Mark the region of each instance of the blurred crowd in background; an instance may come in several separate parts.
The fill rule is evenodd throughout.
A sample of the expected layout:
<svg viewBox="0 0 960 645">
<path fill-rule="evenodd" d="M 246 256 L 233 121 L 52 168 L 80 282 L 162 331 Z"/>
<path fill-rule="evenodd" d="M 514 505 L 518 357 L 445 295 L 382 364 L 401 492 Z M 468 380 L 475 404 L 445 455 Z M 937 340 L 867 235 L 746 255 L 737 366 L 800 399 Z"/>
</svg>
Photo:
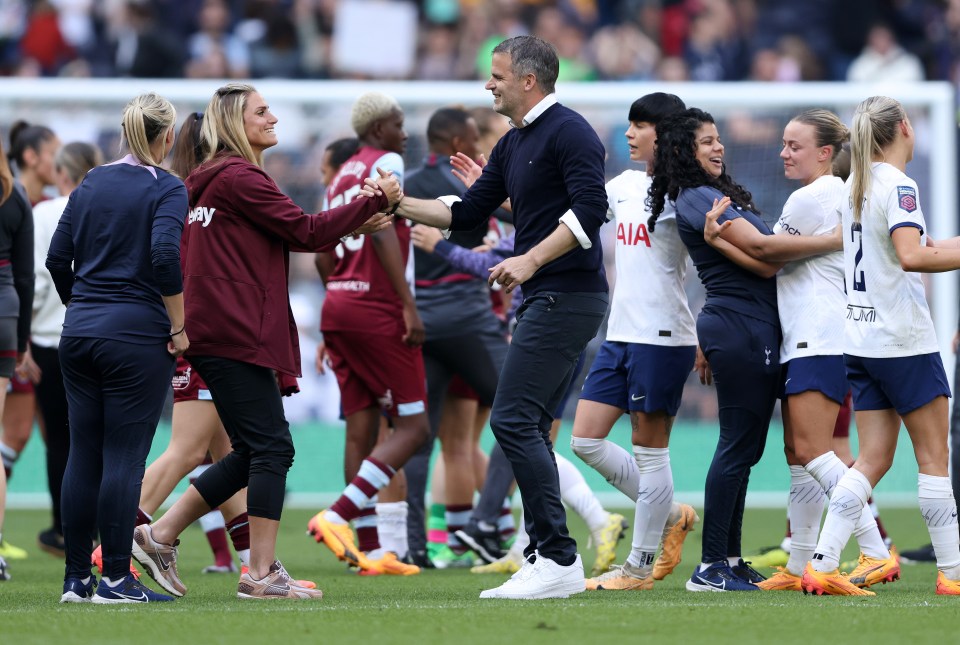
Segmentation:
<svg viewBox="0 0 960 645">
<path fill-rule="evenodd" d="M 532 33 L 556 45 L 561 57 L 561 80 L 772 81 L 875 80 L 880 70 L 889 81 L 942 80 L 960 81 L 960 0 L 0 0 L 0 74 L 11 76 L 258 78 L 469 80 L 486 77 L 491 46 L 506 37 Z"/>
<path fill-rule="evenodd" d="M 164 78 L 222 78 L 479 80 L 488 77 L 491 48 L 506 37 L 529 33 L 555 44 L 561 57 L 561 81 L 796 81 L 835 80 L 905 82 L 932 79 L 960 81 L 960 0 L 419 0 L 0 0 L 0 75 L 25 77 Z M 280 145 L 265 157 L 266 171 L 307 212 L 321 209 L 324 188 L 319 169 L 325 145 L 351 133 L 344 105 L 324 111 L 286 104 Z M 782 127 L 792 114 L 788 109 L 760 112 L 746 108 L 718 114 L 733 174 L 751 190 L 765 217 L 773 220 L 793 186 L 784 179 L 778 157 Z M 291 267 L 291 293 L 302 341 L 305 395 L 288 400 L 290 420 L 337 419 L 339 396 L 334 380 L 316 375 L 312 364 L 323 292 L 310 257 L 295 257 Z M 111 160 L 120 146 L 116 123 L 100 123 L 101 108 L 81 107 L 82 99 L 69 111 L 41 102 L 12 105 L 7 120 L 26 117 L 52 127 L 64 142 L 75 138 L 97 144 Z M 608 179 L 630 166 L 623 138 L 627 105 L 589 114 L 608 152 Z M 426 153 L 425 125 L 432 108 L 407 111 L 408 144 L 405 159 L 409 170 L 420 166 Z M 715 397 L 691 378 L 680 415 L 688 419 L 715 419 Z M 922 139 L 913 168 L 923 191 L 927 189 L 929 170 L 925 113 L 912 115 Z M 687 291 L 694 311 L 702 304 L 702 288 L 691 270 Z M 605 227 L 608 273 L 613 283 L 613 227 Z M 184 110 L 204 109 L 200 102 L 177 107 Z M 9 120 L 1 126 L 6 141 Z"/>
</svg>

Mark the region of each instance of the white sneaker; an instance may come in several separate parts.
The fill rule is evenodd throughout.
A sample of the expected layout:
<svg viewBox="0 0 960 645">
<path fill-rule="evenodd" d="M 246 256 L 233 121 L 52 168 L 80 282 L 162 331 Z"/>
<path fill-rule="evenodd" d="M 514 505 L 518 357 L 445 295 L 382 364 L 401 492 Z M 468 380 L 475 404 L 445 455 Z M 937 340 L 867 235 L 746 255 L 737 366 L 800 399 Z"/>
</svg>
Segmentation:
<svg viewBox="0 0 960 645">
<path fill-rule="evenodd" d="M 481 592 L 480 599 L 498 598 L 503 599 L 533 599 L 566 598 L 571 595 L 585 591 L 586 587 L 581 556 L 577 555 L 574 563 L 568 566 L 562 566 L 547 558 L 538 554 L 534 561 L 532 557 L 524 563 L 520 570 L 501 586 Z"/>
</svg>

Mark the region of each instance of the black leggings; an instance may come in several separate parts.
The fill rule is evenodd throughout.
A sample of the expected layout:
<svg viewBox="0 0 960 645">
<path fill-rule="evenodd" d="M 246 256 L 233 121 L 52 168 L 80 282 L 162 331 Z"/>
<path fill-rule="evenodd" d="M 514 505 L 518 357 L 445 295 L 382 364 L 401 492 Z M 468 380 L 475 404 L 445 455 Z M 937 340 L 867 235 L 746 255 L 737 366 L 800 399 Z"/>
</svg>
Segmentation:
<svg viewBox="0 0 960 645">
<path fill-rule="evenodd" d="M 31 353 L 42 373 L 41 381 L 35 386 L 36 398 L 44 423 L 45 433 L 47 479 L 52 502 L 53 529 L 62 534 L 61 501 L 61 491 L 69 453 L 70 438 L 67 400 L 59 358 L 58 348 L 54 347 L 44 347 L 31 343 Z"/>
<path fill-rule="evenodd" d="M 288 424 L 285 418 L 280 391 L 272 369 L 221 357 L 191 355 L 189 359 L 208 387 L 221 420 L 230 438 L 233 451 L 204 472 L 195 482 L 196 489 L 211 508 L 217 507 L 244 487 L 248 488 L 247 499 L 248 515 L 277 521 L 281 518 L 287 473 L 294 460 L 294 448 Z"/>
</svg>

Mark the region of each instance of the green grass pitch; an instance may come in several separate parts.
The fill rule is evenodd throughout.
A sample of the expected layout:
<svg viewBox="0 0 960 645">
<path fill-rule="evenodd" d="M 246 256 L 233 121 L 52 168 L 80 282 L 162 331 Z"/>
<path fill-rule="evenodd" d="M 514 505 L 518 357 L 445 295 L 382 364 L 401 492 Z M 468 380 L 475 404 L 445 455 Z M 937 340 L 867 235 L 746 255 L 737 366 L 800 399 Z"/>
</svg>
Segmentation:
<svg viewBox="0 0 960 645">
<path fill-rule="evenodd" d="M 184 534 L 179 567 L 189 594 L 172 604 L 138 606 L 59 605 L 63 564 L 34 547 L 35 534 L 50 521 L 47 512 L 9 511 L 4 538 L 31 551 L 28 559 L 11 563 L 12 580 L 0 583 L 0 643 L 5 645 L 93 643 L 133 643 L 155 645 L 210 643 L 288 645 L 313 643 L 422 644 L 579 643 L 739 643 L 897 643 L 903 645 L 960 642 L 960 598 L 934 595 L 935 568 L 931 565 L 904 566 L 900 582 L 876 587 L 877 598 L 820 598 L 797 593 L 693 594 L 682 587 L 699 555 L 699 529 L 689 536 L 682 561 L 675 573 L 648 592 L 589 592 L 561 601 L 479 601 L 480 590 L 501 583 L 503 576 L 482 576 L 463 571 L 430 571 L 409 578 L 361 577 L 350 573 L 324 548 L 304 535 L 309 511 L 288 510 L 283 517 L 278 553 L 293 576 L 316 579 L 325 596 L 321 602 L 241 601 L 235 598 L 236 578 L 232 575 L 201 575 L 200 570 L 212 560 L 201 531 L 193 526 Z M 748 510 L 744 529 L 745 551 L 778 542 L 783 534 L 783 510 Z M 917 509 L 888 509 L 882 516 L 896 543 L 910 549 L 928 541 Z M 594 555 L 586 546 L 586 530 L 577 518 L 569 520 L 588 568 Z M 629 537 L 617 549 L 621 561 L 629 551 Z"/>
</svg>

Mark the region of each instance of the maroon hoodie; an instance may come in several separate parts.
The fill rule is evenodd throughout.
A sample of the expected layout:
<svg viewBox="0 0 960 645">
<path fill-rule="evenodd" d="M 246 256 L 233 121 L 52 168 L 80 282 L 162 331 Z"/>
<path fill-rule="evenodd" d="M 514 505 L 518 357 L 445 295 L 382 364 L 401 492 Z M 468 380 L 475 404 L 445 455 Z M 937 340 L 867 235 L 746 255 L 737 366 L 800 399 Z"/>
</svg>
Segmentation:
<svg viewBox="0 0 960 645">
<path fill-rule="evenodd" d="M 200 166 L 186 179 L 190 210 L 183 233 L 181 254 L 184 282 L 186 325 L 191 345 L 187 355 L 219 356 L 266 367 L 295 376 L 301 375 L 298 333 L 289 303 L 288 282 L 290 246 L 309 251 L 332 250 L 342 237 L 355 230 L 375 213 L 385 211 L 389 204 L 384 194 L 373 198 L 359 197 L 348 204 L 319 214 L 306 214 L 278 189 L 274 181 L 259 167 L 237 156 L 222 156 Z"/>
</svg>

